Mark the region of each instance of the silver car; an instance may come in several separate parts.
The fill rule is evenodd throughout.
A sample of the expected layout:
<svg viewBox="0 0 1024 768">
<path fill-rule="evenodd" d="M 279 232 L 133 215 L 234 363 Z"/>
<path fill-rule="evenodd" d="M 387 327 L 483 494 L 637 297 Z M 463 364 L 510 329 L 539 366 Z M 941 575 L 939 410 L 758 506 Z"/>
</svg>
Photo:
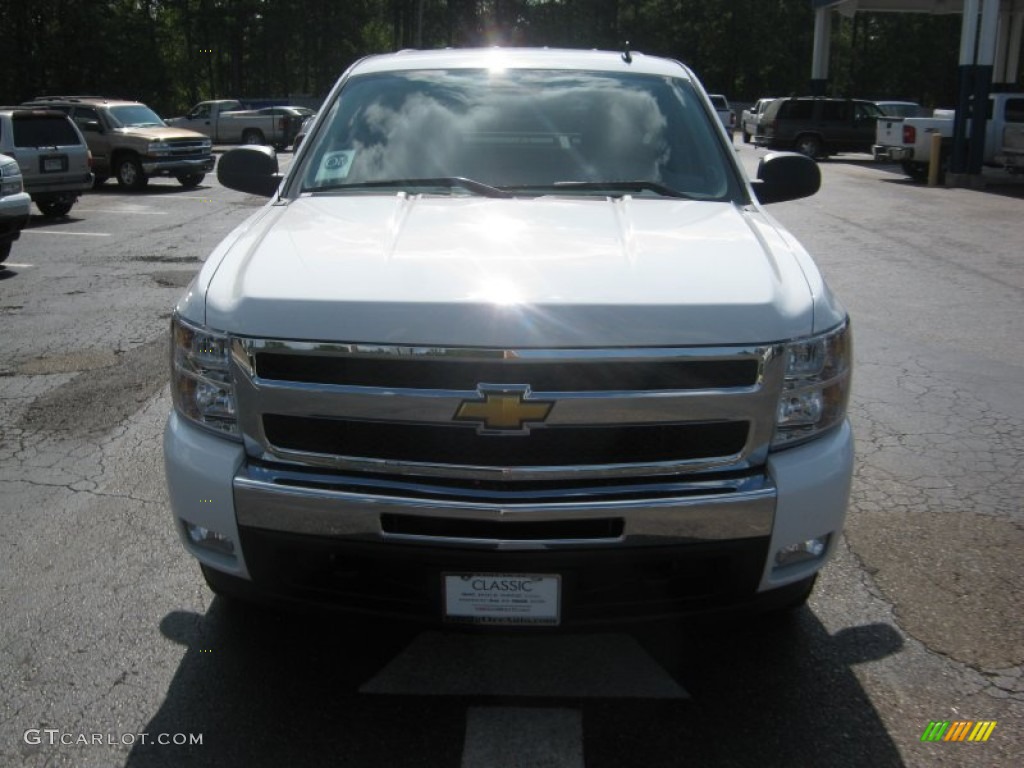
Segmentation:
<svg viewBox="0 0 1024 768">
<path fill-rule="evenodd" d="M 14 159 L 20 168 L 25 190 L 43 214 L 50 217 L 63 216 L 69 212 L 81 193 L 92 187 L 91 156 L 83 135 L 67 115 L 60 111 L 49 109 L 17 107 L 0 108 L 0 151 Z"/>
<path fill-rule="evenodd" d="M 6 155 L 0 154 L 0 263 L 4 262 L 11 251 L 12 243 L 20 237 L 20 232 L 29 219 L 30 197 L 24 192 L 22 175 L 17 161 Z"/>
</svg>

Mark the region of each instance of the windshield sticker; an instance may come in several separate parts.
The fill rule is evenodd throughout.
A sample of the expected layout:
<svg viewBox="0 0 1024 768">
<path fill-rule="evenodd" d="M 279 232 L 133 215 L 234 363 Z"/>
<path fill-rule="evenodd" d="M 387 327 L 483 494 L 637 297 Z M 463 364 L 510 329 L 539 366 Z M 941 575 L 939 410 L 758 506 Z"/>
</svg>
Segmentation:
<svg viewBox="0 0 1024 768">
<path fill-rule="evenodd" d="M 329 182 L 347 179 L 356 150 L 339 150 L 325 153 L 316 176 L 316 183 Z"/>
</svg>

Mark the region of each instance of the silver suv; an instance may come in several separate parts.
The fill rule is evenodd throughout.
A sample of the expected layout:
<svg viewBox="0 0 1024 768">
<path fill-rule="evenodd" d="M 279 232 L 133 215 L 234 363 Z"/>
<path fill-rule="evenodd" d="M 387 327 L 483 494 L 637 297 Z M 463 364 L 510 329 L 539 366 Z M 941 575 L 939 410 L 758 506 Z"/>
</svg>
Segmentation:
<svg viewBox="0 0 1024 768">
<path fill-rule="evenodd" d="M 23 190 L 23 180 L 17 162 L 8 156 L 0 154 L 0 263 L 4 262 L 10 253 L 13 241 L 17 240 L 29 217 L 30 198 Z"/>
<path fill-rule="evenodd" d="M 18 107 L 2 107 L 0 111 L 0 152 L 15 159 L 20 169 L 26 191 L 44 216 L 66 216 L 81 193 L 92 187 L 91 156 L 82 134 L 66 114 L 56 110 Z"/>
</svg>

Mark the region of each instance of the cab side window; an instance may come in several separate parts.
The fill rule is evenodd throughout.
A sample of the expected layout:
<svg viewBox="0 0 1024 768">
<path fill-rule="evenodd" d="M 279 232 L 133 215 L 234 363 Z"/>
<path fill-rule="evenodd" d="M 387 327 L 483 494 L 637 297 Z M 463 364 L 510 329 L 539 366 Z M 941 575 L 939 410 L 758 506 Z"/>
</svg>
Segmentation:
<svg viewBox="0 0 1024 768">
<path fill-rule="evenodd" d="M 1006 122 L 1013 123 L 1024 123 L 1024 99 L 1018 98 L 1007 99 L 1005 105 L 1004 118 Z"/>
<path fill-rule="evenodd" d="M 76 107 L 72 116 L 74 121 L 81 131 L 86 131 L 86 123 L 93 121 L 97 122 L 102 126 L 99 114 L 97 110 L 89 107 Z"/>
</svg>

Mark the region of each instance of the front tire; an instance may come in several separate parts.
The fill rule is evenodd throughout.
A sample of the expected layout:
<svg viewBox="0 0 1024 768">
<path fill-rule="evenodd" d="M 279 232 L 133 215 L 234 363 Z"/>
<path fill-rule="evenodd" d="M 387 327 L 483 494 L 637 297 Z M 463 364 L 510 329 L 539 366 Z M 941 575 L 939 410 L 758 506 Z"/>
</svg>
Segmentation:
<svg viewBox="0 0 1024 768">
<path fill-rule="evenodd" d="M 118 183 L 123 187 L 130 190 L 141 190 L 147 185 L 148 181 L 139 162 L 135 157 L 129 156 L 125 156 L 116 161 L 115 172 Z"/>
<path fill-rule="evenodd" d="M 812 593 L 819 575 L 816 573 L 804 579 L 779 589 L 776 601 L 762 612 L 762 616 L 768 620 L 777 619 L 784 619 L 792 616 L 806 604 Z"/>
<path fill-rule="evenodd" d="M 193 188 L 199 185 L 205 177 L 205 174 L 188 174 L 179 176 L 178 175 L 177 179 L 181 186 L 187 189 Z"/>
</svg>

